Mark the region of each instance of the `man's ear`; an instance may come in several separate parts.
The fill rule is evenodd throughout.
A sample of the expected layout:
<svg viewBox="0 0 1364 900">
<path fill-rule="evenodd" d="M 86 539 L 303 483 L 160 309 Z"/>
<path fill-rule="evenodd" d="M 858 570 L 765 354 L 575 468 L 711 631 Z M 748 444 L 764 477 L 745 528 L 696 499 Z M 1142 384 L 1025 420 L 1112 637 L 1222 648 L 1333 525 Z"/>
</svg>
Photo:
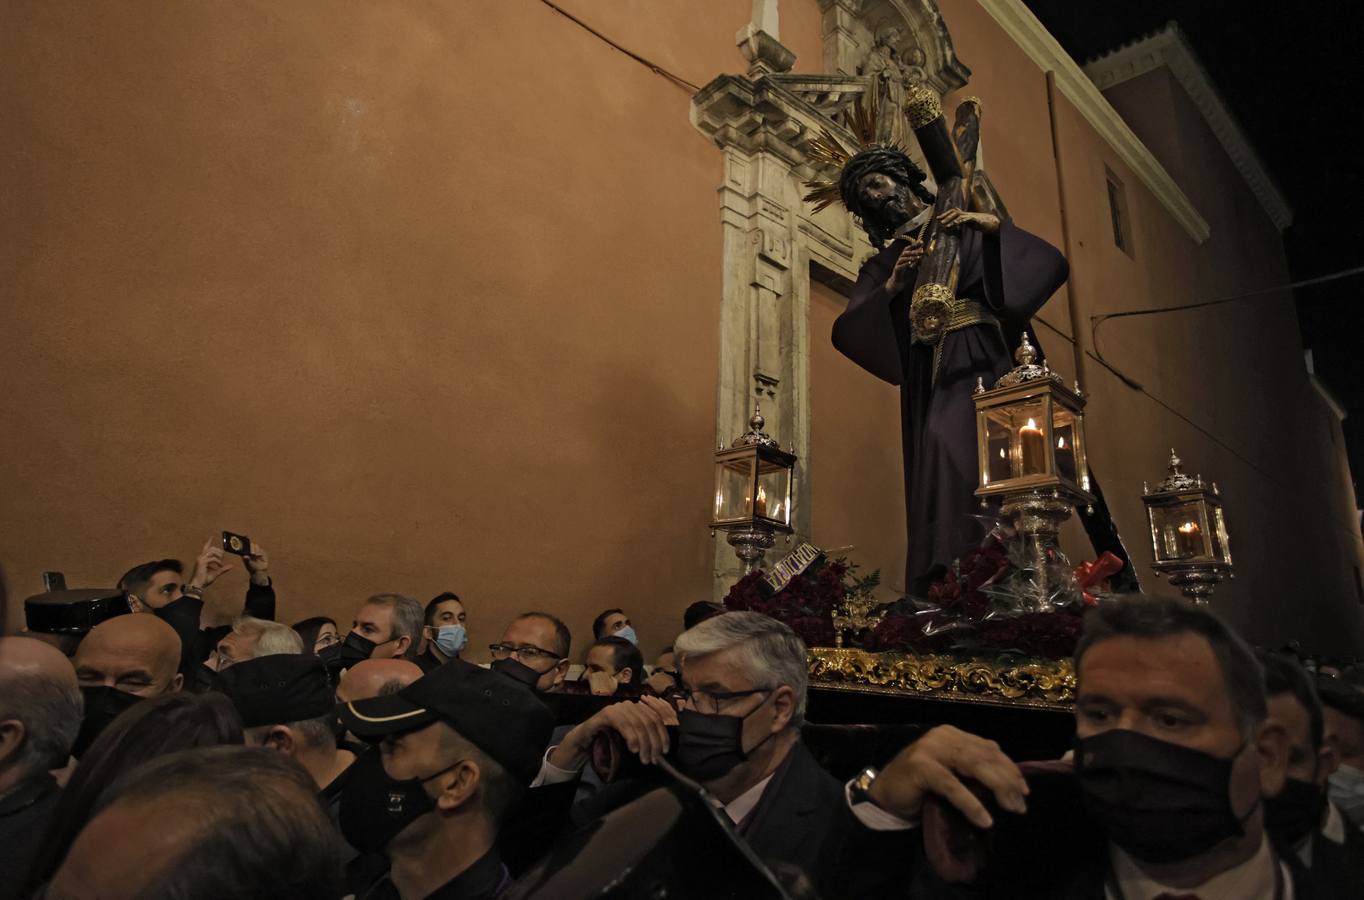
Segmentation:
<svg viewBox="0 0 1364 900">
<path fill-rule="evenodd" d="M 20 719 L 7 719 L 0 722 L 0 767 L 4 767 L 13 760 L 25 743 L 26 733 L 26 727 Z"/>
<path fill-rule="evenodd" d="M 775 732 L 785 729 L 791 722 L 796 712 L 796 700 L 794 691 L 790 686 L 782 685 L 775 690 L 772 697 L 772 702 L 774 710 L 774 719 L 771 731 Z"/>
<path fill-rule="evenodd" d="M 293 732 L 287 727 L 280 725 L 274 725 L 269 728 L 264 737 L 263 744 L 291 756 L 295 754 L 297 746 Z"/>
<path fill-rule="evenodd" d="M 412 643 L 411 637 L 407 635 L 403 635 L 395 640 L 395 649 L 394 658 L 400 659 L 406 656 L 408 650 Z"/>
<path fill-rule="evenodd" d="M 555 676 L 552 683 L 556 685 L 561 683 L 565 680 L 567 672 L 570 666 L 569 659 L 562 659 L 556 665 L 554 670 Z"/>
<path fill-rule="evenodd" d="M 1260 726 L 1253 740 L 1254 748 L 1260 763 L 1261 796 L 1277 796 L 1282 790 L 1285 782 L 1288 762 L 1288 738 L 1285 728 L 1274 719 L 1267 719 Z"/>
<path fill-rule="evenodd" d="M 616 672 L 616 680 L 622 684 L 630 684 L 633 679 L 633 671 L 632 667 L 626 667 Z"/>
<path fill-rule="evenodd" d="M 471 759 L 466 759 L 455 765 L 442 779 L 442 789 L 436 800 L 437 809 L 443 812 L 451 812 L 466 804 L 478 793 L 481 783 L 481 771 L 477 763 Z"/>
<path fill-rule="evenodd" d="M 170 682 L 170 693 L 180 692 L 182 690 L 184 682 L 184 674 L 177 672 Z"/>
</svg>

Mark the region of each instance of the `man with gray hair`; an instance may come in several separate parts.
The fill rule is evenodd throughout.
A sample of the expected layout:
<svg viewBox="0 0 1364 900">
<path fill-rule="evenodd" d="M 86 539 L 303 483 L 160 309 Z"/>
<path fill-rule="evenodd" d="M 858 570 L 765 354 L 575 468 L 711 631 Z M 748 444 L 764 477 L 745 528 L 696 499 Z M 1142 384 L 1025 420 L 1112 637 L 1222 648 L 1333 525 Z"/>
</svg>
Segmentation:
<svg viewBox="0 0 1364 900">
<path fill-rule="evenodd" d="M 679 770 L 704 786 L 760 858 L 803 868 L 826 897 L 897 896 L 908 882 L 911 838 L 903 833 L 912 824 L 896 813 L 916 812 L 926 793 L 939 793 L 956 805 L 971 796 L 956 777 L 973 777 L 989 786 L 1003 806 L 1022 808 L 1023 776 L 992 742 L 946 727 L 928 732 L 926 749 L 906 764 L 915 781 L 895 796 L 894 805 L 871 803 L 866 792 L 876 775 L 865 773 L 845 786 L 821 768 L 800 739 L 807 694 L 807 655 L 804 643 L 789 627 L 769 617 L 751 612 L 732 612 L 709 618 L 681 635 L 674 645 L 682 682 L 678 711 L 651 697 L 607 707 L 568 733 L 547 755 L 538 783 L 548 784 L 574 777 L 586 762 L 594 739 L 604 730 L 615 730 L 644 763 L 655 763 L 666 754 Z M 677 725 L 676 746 L 672 748 L 667 726 Z"/>
<path fill-rule="evenodd" d="M 204 666 L 220 673 L 235 664 L 245 660 L 280 654 L 301 654 L 303 649 L 302 638 L 293 629 L 280 623 L 244 615 L 234 621 L 230 632 L 220 640 Z"/>
<path fill-rule="evenodd" d="M 0 637 L 0 897 L 9 900 L 23 883 L 60 792 L 50 770 L 65 766 L 82 721 L 82 698 L 72 664 L 60 651 L 44 642 L 26 637 Z"/>
<path fill-rule="evenodd" d="M 386 593 L 370 596 L 357 611 L 350 631 L 341 645 L 340 660 L 346 668 L 364 659 L 375 658 L 403 659 L 415 661 L 419 654 L 424 626 L 424 607 L 415 598 L 402 594 Z"/>
</svg>

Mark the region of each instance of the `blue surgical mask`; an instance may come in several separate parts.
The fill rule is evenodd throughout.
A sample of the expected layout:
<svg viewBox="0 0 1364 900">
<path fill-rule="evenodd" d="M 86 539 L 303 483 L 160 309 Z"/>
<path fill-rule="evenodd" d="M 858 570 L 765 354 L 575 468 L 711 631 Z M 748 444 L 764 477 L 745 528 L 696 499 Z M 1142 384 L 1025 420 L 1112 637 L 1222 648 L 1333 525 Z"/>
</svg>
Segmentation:
<svg viewBox="0 0 1364 900">
<path fill-rule="evenodd" d="M 464 649 L 467 643 L 467 634 L 464 625 L 459 624 L 444 625 L 439 628 L 435 643 L 439 650 L 448 657 L 455 657 Z"/>
<path fill-rule="evenodd" d="M 1340 808 L 1347 818 L 1357 825 L 1364 821 L 1364 771 L 1352 766 L 1343 764 L 1329 776 L 1328 793 L 1330 801 Z"/>
<path fill-rule="evenodd" d="M 637 646 L 638 644 L 638 638 L 636 633 L 632 626 L 626 625 L 615 632 L 614 637 L 622 638 Z"/>
</svg>

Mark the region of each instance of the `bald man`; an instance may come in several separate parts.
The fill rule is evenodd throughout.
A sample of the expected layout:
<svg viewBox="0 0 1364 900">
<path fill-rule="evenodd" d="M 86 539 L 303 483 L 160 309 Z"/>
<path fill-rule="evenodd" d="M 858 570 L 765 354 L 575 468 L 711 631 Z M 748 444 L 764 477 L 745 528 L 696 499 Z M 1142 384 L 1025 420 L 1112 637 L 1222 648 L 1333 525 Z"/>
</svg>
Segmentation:
<svg viewBox="0 0 1364 900">
<path fill-rule="evenodd" d="M 178 672 L 181 659 L 181 641 L 174 628 L 154 615 L 124 615 L 103 622 L 91 629 L 80 645 L 73 660 L 85 707 L 84 720 L 72 753 L 79 759 L 98 734 L 123 711 L 141 699 L 179 691 L 183 684 L 183 675 Z"/>
<path fill-rule="evenodd" d="M 423 672 L 417 664 L 408 660 L 373 658 L 359 661 L 341 674 L 336 691 L 337 703 L 345 703 L 395 693 L 420 678 Z"/>
<path fill-rule="evenodd" d="M 64 766 L 81 724 L 82 701 L 72 664 L 60 651 L 45 642 L 25 637 L 0 638 L 0 853 L 0 898 L 12 898 L 23 882 L 60 791 L 50 771 Z"/>
</svg>

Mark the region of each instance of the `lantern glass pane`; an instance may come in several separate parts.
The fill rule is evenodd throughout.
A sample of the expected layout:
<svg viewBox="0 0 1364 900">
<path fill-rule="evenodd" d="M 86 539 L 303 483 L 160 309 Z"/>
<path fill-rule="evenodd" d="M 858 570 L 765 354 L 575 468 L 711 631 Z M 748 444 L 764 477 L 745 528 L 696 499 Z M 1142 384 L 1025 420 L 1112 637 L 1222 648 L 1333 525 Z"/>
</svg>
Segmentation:
<svg viewBox="0 0 1364 900">
<path fill-rule="evenodd" d="M 1051 469 L 1050 455 L 1047 451 L 1046 433 L 1048 424 L 1043 399 L 1024 401 L 986 411 L 986 433 L 990 463 L 990 483 L 1029 476 L 1049 474 Z"/>
<path fill-rule="evenodd" d="M 756 499 L 754 506 L 754 515 L 768 518 L 783 524 L 789 524 L 790 514 L 789 502 L 791 469 L 779 464 L 763 460 L 759 464 L 758 485 Z"/>
<path fill-rule="evenodd" d="M 1077 459 L 1077 431 L 1075 417 L 1070 410 L 1057 404 L 1053 406 L 1053 425 L 1051 439 L 1054 448 L 1057 476 L 1073 484 L 1079 482 L 1079 465 Z"/>
<path fill-rule="evenodd" d="M 1211 543 L 1213 556 L 1221 562 L 1230 563 L 1231 558 L 1223 511 L 1218 505 L 1211 510 L 1213 517 L 1213 526 L 1210 530 Z"/>
<path fill-rule="evenodd" d="M 749 517 L 752 513 L 752 481 L 753 459 L 750 457 L 736 460 L 730 460 L 719 464 L 715 502 L 715 520 L 723 520 Z"/>
<path fill-rule="evenodd" d="M 1196 501 L 1189 501 L 1153 509 L 1153 523 L 1157 542 L 1157 561 L 1182 561 L 1206 556 L 1208 524 L 1202 513 L 1202 504 Z"/>
</svg>

